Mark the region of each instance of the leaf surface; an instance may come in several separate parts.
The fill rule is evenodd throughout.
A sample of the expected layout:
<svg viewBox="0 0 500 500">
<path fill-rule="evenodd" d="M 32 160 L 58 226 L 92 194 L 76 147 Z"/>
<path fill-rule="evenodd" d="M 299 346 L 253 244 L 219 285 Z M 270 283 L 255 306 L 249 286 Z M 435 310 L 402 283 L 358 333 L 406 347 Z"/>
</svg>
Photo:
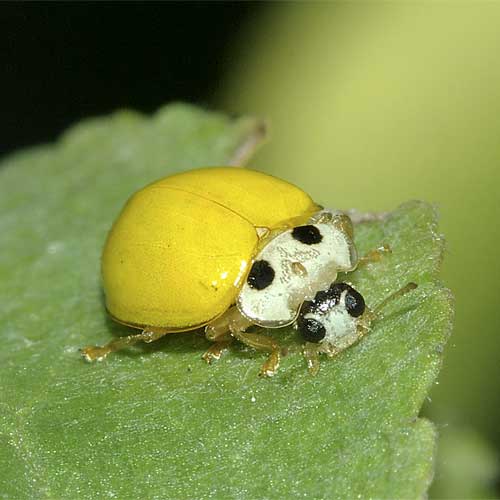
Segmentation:
<svg viewBox="0 0 500 500">
<path fill-rule="evenodd" d="M 444 242 L 437 232 L 435 209 L 421 202 L 406 203 L 383 221 L 359 224 L 356 239 L 361 253 L 388 242 L 394 253 L 347 276 L 372 305 L 411 280 L 420 288 L 391 304 L 364 340 L 334 359 L 324 359 L 318 377 L 309 376 L 298 353 L 284 358 L 279 374 L 269 381 L 256 377 L 264 356 L 237 344 L 215 365 L 207 366 L 199 358 L 209 344 L 200 333 L 169 335 L 160 341 L 111 355 L 103 363 L 87 364 L 79 357 L 78 348 L 88 344 L 100 344 L 129 330 L 110 321 L 104 310 L 99 268 L 100 252 L 107 231 L 127 198 L 140 187 L 164 175 L 196 166 L 223 164 L 249 154 L 260 125 L 249 119 L 232 120 L 183 105 L 170 105 L 149 118 L 127 111 L 83 122 L 66 133 L 57 144 L 35 148 L 7 157 L 0 168 L 0 308 L 2 349 L 0 353 L 0 496 L 4 498 L 275 498 L 303 496 L 336 498 L 355 497 L 422 497 L 432 479 L 435 433 L 432 424 L 417 415 L 438 371 L 451 323 L 450 295 L 437 278 Z M 294 331 L 273 332 L 286 343 L 297 344 Z"/>
</svg>

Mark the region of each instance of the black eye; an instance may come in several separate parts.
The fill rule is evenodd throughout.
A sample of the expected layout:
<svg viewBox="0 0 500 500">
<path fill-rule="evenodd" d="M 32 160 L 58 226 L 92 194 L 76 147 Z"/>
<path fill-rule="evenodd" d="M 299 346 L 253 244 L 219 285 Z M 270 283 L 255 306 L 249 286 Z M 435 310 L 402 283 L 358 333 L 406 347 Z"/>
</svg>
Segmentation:
<svg viewBox="0 0 500 500">
<path fill-rule="evenodd" d="M 292 232 L 292 237 L 298 241 L 305 244 L 310 245 L 317 244 L 321 242 L 323 238 L 318 228 L 312 225 L 305 225 L 303 226 L 299 226 L 294 228 Z"/>
<path fill-rule="evenodd" d="M 310 318 L 301 318 L 298 322 L 299 330 L 302 336 L 305 340 L 310 342 L 317 343 L 321 342 L 324 338 L 326 334 L 325 327 L 318 321 L 314 319 Z"/>
<path fill-rule="evenodd" d="M 361 294 L 355 290 L 351 286 L 346 294 L 345 299 L 345 305 L 348 313 L 353 317 L 358 317 L 364 313 L 365 309 L 365 302 Z"/>
<path fill-rule="evenodd" d="M 267 260 L 260 260 L 254 262 L 247 278 L 247 282 L 250 287 L 255 289 L 260 290 L 264 289 L 270 285 L 274 279 L 276 273 Z"/>
</svg>

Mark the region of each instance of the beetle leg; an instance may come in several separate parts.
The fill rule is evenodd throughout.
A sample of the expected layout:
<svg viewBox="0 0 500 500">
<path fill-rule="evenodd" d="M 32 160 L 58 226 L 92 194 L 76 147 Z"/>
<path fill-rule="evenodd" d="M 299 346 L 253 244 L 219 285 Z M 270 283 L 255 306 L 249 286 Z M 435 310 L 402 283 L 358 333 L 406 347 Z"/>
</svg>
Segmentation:
<svg viewBox="0 0 500 500">
<path fill-rule="evenodd" d="M 251 333 L 240 331 L 231 331 L 232 335 L 240 341 L 258 351 L 264 351 L 270 353 L 267 359 L 261 368 L 259 375 L 270 377 L 276 374 L 279 367 L 281 356 L 281 346 L 273 339 L 261 334 Z"/>
<path fill-rule="evenodd" d="M 80 350 L 83 357 L 89 362 L 95 360 L 100 361 L 104 359 L 109 353 L 117 351 L 141 341 L 146 343 L 150 343 L 157 340 L 165 335 L 168 331 L 159 330 L 155 331 L 145 330 L 140 334 L 131 335 L 115 339 L 102 346 L 88 346 Z"/>
<path fill-rule="evenodd" d="M 382 246 L 372 250 L 358 260 L 358 267 L 369 263 L 381 261 L 382 257 L 388 254 L 392 253 L 392 250 L 388 244 L 383 244 Z"/>
<path fill-rule="evenodd" d="M 366 308 L 366 309 L 357 325 L 357 333 L 358 339 L 360 339 L 367 335 L 371 330 L 371 324 L 375 317 L 374 313 L 370 309 Z"/>
<path fill-rule="evenodd" d="M 241 316 L 236 306 L 231 306 L 225 313 L 209 323 L 205 328 L 205 335 L 208 340 L 215 341 L 229 333 L 231 329 L 230 324 L 238 320 Z"/>
<path fill-rule="evenodd" d="M 306 361 L 308 370 L 310 374 L 314 376 L 318 373 L 320 365 L 319 358 L 319 349 L 317 344 L 310 342 L 306 342 L 303 347 L 303 354 Z"/>
<path fill-rule="evenodd" d="M 275 340 L 262 334 L 250 333 L 244 331 L 251 326 L 252 322 L 242 316 L 237 307 L 233 306 L 223 315 L 210 323 L 206 328 L 206 335 L 207 339 L 217 342 L 207 352 L 203 357 L 206 361 L 217 359 L 217 354 L 222 353 L 222 349 L 226 348 L 229 343 L 228 338 L 228 334 L 243 343 L 259 351 L 264 351 L 270 353 L 267 360 L 263 365 L 260 371 L 260 376 L 272 376 L 277 372 L 281 357 L 281 347 Z"/>
<path fill-rule="evenodd" d="M 230 330 L 230 324 L 238 320 L 241 316 L 237 308 L 233 306 L 222 315 L 211 322 L 205 327 L 205 335 L 207 339 L 215 343 L 203 354 L 202 359 L 210 364 L 213 361 L 220 359 L 223 351 L 227 349 L 233 339 Z"/>
<path fill-rule="evenodd" d="M 238 309 L 234 307 L 229 324 L 231 335 L 243 343 L 259 351 L 269 352 L 270 353 L 267 359 L 260 369 L 259 375 L 270 377 L 276 374 L 279 367 L 281 356 L 281 347 L 275 340 L 267 336 L 261 334 L 245 332 L 245 330 L 251 326 L 252 322 L 242 316 Z"/>
<path fill-rule="evenodd" d="M 228 328 L 220 333 L 216 334 L 212 325 L 206 326 L 206 338 L 214 342 L 209 348 L 202 356 L 203 360 L 210 364 L 214 361 L 219 360 L 224 351 L 228 348 L 231 343 L 233 338 L 228 330 Z M 212 327 L 209 331 L 209 326 Z"/>
</svg>

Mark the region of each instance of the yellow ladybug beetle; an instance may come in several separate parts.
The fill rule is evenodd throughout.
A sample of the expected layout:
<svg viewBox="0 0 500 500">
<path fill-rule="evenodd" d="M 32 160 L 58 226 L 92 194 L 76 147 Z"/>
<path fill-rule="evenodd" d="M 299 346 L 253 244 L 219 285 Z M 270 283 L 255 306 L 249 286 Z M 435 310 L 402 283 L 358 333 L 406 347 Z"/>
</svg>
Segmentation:
<svg viewBox="0 0 500 500">
<path fill-rule="evenodd" d="M 136 193 L 129 199 L 109 233 L 102 255 L 102 273 L 107 309 L 115 321 L 143 331 L 142 333 L 116 339 L 101 347 L 86 347 L 81 352 L 88 361 L 101 360 L 109 353 L 140 341 L 151 342 L 169 333 L 189 331 L 205 327 L 206 337 L 215 342 L 203 357 L 208 362 L 217 359 L 234 338 L 256 349 L 268 352 L 269 356 L 261 370 L 261 375 L 272 376 L 278 369 L 281 349 L 278 343 L 268 336 L 246 332 L 251 324 L 272 329 L 305 322 L 297 322 L 302 304 L 314 299 L 318 291 L 328 289 L 339 273 L 353 270 L 358 262 L 351 221 L 345 213 L 323 209 L 298 187 L 272 176 L 248 169 L 229 167 L 212 167 L 198 169 L 170 176 L 153 183 Z M 313 338 L 305 331 L 304 338 Z"/>
</svg>

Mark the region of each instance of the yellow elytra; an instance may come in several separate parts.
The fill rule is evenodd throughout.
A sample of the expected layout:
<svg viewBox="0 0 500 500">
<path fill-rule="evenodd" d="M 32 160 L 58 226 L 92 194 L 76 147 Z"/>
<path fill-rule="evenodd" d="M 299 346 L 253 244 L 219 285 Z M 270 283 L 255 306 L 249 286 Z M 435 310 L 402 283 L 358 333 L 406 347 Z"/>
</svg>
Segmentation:
<svg viewBox="0 0 500 500">
<path fill-rule="evenodd" d="M 110 313 L 117 321 L 136 328 L 158 327 L 171 332 L 191 330 L 205 325 L 225 312 L 235 301 L 257 250 L 263 228 L 274 229 L 291 220 L 306 219 L 320 209 L 304 191 L 285 181 L 253 170 L 231 167 L 211 167 L 193 170 L 164 178 L 145 187 L 130 198 L 110 231 L 103 251 L 102 270 L 106 304 Z"/>
</svg>

